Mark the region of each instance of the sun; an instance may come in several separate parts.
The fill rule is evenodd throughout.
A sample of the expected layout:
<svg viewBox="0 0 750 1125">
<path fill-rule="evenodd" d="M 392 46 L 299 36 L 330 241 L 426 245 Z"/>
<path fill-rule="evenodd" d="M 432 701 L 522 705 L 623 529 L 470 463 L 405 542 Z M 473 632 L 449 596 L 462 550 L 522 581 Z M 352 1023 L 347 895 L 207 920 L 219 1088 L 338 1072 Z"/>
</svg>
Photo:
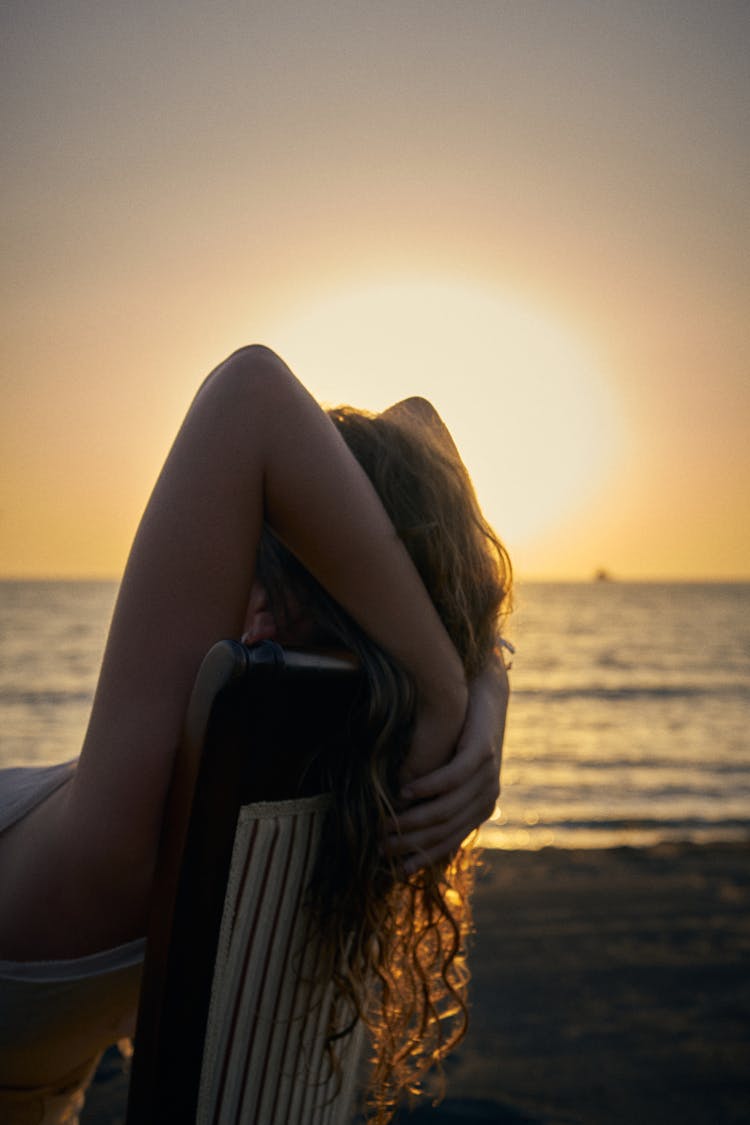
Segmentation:
<svg viewBox="0 0 750 1125">
<path fill-rule="evenodd" d="M 351 285 L 308 302 L 277 321 L 270 341 L 320 402 L 330 405 L 345 403 L 377 411 L 407 395 L 418 394 L 430 399 L 448 424 L 471 474 L 487 516 L 510 546 L 522 545 L 554 527 L 598 496 L 622 459 L 623 429 L 612 384 L 580 341 L 550 315 L 499 289 L 448 280 L 403 279 Z"/>
</svg>

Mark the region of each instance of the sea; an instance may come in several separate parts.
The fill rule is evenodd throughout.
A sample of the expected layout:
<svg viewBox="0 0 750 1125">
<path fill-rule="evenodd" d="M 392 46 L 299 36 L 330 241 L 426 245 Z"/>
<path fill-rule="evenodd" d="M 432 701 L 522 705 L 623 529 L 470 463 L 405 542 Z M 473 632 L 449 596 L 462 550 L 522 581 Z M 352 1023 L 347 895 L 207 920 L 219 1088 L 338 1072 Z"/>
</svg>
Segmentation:
<svg viewBox="0 0 750 1125">
<path fill-rule="evenodd" d="M 672 841 L 750 841 L 750 584 L 641 583 L 599 581 L 587 583 L 519 583 L 506 633 L 515 646 L 500 798 L 495 814 L 482 830 L 481 841 L 485 847 L 535 849 L 549 845 L 564 848 L 643 846 Z M 52 763 L 75 757 L 81 747 L 117 587 L 114 582 L 0 582 L 0 766 Z"/>
</svg>

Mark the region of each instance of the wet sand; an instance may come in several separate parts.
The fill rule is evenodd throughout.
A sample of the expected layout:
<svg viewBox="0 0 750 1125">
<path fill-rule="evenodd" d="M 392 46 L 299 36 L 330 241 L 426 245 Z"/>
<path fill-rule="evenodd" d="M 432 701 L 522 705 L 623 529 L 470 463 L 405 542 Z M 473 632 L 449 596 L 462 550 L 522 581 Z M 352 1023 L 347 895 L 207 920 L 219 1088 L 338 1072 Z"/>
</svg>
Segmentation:
<svg viewBox="0 0 750 1125">
<path fill-rule="evenodd" d="M 473 946 L 472 1024 L 468 1035 L 446 1066 L 447 1096 L 437 1109 L 427 1104 L 398 1114 L 399 1125 L 495 1123 L 501 1125 L 727 1125 L 750 1121 L 750 847 L 729 845 L 663 845 L 657 848 L 596 851 L 486 852 L 475 901 L 477 932 Z M 123 1068 L 117 1059 L 107 1058 L 90 1096 L 82 1125 L 118 1125 L 122 1120 Z"/>
<path fill-rule="evenodd" d="M 750 1120 L 750 849 L 743 846 L 662 846 L 649 850 L 563 851 L 488 853 L 476 900 L 472 1027 L 447 1069 L 449 1092 L 441 1110 L 404 1116 L 409 1122 L 543 1122 L 547 1125 L 719 1125 Z"/>
</svg>

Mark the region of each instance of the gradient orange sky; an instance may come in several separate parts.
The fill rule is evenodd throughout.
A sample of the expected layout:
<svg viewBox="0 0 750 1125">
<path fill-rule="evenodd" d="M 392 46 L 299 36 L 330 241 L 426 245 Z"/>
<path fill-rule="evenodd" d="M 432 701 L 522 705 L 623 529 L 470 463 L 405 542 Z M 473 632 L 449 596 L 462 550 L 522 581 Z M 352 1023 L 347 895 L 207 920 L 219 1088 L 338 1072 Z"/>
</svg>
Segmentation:
<svg viewBox="0 0 750 1125">
<path fill-rule="evenodd" d="M 190 398 L 204 374 L 239 344 L 260 340 L 278 349 L 316 396 L 377 408 L 414 391 L 432 397 L 456 436 L 489 516 L 505 539 L 521 577 L 588 578 L 597 566 L 633 578 L 750 577 L 750 340 L 748 184 L 750 180 L 750 8 L 740 3 L 453 0 L 330 3 L 29 3 L 4 7 L 0 71 L 4 148 L 0 576 L 119 576 L 147 494 Z"/>
</svg>

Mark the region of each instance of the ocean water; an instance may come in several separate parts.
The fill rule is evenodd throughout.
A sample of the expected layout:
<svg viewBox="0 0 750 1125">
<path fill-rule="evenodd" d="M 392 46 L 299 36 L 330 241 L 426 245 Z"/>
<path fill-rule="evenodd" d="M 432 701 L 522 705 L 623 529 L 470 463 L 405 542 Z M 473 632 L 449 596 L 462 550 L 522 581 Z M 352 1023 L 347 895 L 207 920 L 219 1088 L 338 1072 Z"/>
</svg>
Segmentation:
<svg viewBox="0 0 750 1125">
<path fill-rule="evenodd" d="M 511 674 L 512 692 L 503 769 L 503 790 L 497 813 L 481 833 L 485 846 L 506 847 L 645 845 L 666 840 L 750 840 L 750 584 L 652 584 L 603 582 L 586 584 L 520 583 L 508 633 L 518 648 Z M 77 755 L 83 737 L 116 590 L 114 582 L 4 582 L 0 584 L 0 766 L 61 761 Z"/>
</svg>

